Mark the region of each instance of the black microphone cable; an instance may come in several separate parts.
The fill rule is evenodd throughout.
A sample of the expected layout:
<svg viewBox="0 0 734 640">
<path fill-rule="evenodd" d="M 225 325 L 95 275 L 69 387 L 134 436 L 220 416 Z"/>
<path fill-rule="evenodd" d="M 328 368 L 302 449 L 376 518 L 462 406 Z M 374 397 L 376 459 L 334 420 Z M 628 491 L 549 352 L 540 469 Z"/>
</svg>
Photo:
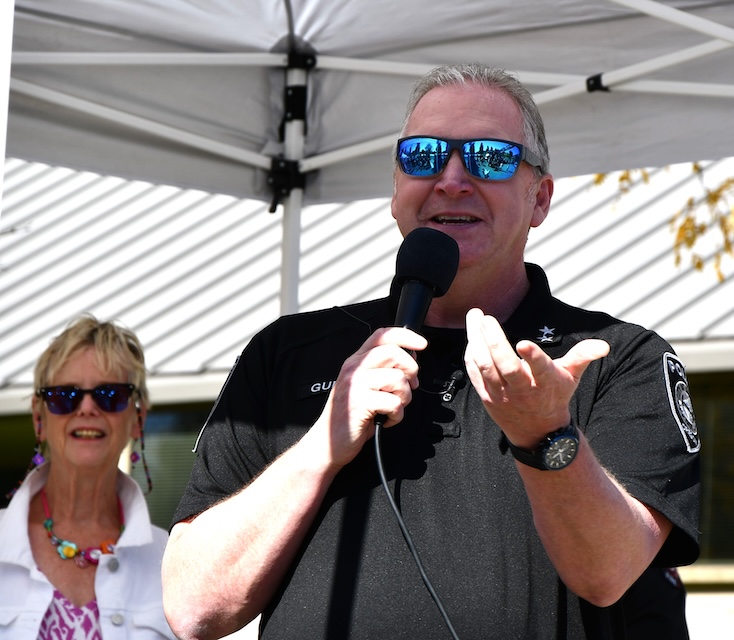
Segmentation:
<svg viewBox="0 0 734 640">
<path fill-rule="evenodd" d="M 407 234 L 398 252 L 396 263 L 396 274 L 395 281 L 401 288 L 395 319 L 395 325 L 405 327 L 418 332 L 423 324 L 432 298 L 444 295 L 448 290 L 457 272 L 459 263 L 459 248 L 454 239 L 435 229 L 419 227 Z M 414 543 L 387 483 L 381 453 L 381 433 L 386 417 L 378 414 L 374 419 L 375 429 L 374 437 L 377 468 L 382 484 L 403 536 L 425 584 L 454 640 L 459 640 L 446 611 L 425 570 Z"/>
<path fill-rule="evenodd" d="M 453 639 L 459 640 L 455 630 L 441 600 L 431 582 L 428 576 L 399 509 L 391 492 L 385 475 L 381 452 L 381 432 L 384 425 L 385 416 L 377 415 L 374 421 L 375 427 L 374 439 L 377 468 L 381 482 L 387 496 L 390 505 L 395 515 L 405 541 L 416 564 L 425 585 L 436 605 Z"/>
</svg>

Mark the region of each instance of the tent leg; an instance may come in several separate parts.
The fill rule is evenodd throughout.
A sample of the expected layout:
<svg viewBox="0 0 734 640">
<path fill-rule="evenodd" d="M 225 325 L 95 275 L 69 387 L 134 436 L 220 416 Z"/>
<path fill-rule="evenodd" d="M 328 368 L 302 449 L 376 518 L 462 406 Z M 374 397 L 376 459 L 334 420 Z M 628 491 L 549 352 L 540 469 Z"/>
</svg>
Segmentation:
<svg viewBox="0 0 734 640">
<path fill-rule="evenodd" d="M 300 257 L 301 212 L 303 197 L 303 189 L 297 188 L 291 190 L 290 194 L 283 204 L 281 260 L 280 315 L 296 313 L 299 309 L 299 287 L 300 273 L 299 269 Z"/>
</svg>

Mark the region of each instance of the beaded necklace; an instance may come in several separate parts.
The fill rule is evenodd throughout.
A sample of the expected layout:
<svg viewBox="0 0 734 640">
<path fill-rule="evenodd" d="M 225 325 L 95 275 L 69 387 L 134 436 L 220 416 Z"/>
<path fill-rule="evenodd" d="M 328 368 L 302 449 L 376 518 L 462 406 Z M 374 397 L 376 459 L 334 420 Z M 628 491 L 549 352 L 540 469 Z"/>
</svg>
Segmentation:
<svg viewBox="0 0 734 640">
<path fill-rule="evenodd" d="M 65 560 L 73 558 L 77 566 L 81 568 L 85 568 L 91 564 L 97 565 L 102 554 L 113 554 L 115 549 L 115 540 L 110 539 L 104 541 L 97 547 L 89 547 L 81 551 L 75 543 L 59 538 L 53 531 L 53 524 L 47 499 L 45 489 L 41 489 L 40 494 L 44 510 L 45 518 L 43 525 L 46 530 L 51 543 L 55 546 L 60 557 Z M 120 523 L 120 533 L 124 532 L 124 516 L 121 503 L 118 496 L 117 501 Z"/>
</svg>

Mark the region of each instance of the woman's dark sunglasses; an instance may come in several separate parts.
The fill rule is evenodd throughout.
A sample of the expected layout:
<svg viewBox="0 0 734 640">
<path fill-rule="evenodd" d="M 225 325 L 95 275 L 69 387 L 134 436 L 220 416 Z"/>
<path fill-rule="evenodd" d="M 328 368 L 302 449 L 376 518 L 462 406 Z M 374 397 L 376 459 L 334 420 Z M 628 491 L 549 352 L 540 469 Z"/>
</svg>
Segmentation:
<svg viewBox="0 0 734 640">
<path fill-rule="evenodd" d="M 396 157 L 401 170 L 407 175 L 417 177 L 437 176 L 444 168 L 453 150 L 459 151 L 466 169 L 473 177 L 490 181 L 500 181 L 509 179 L 515 174 L 521 161 L 525 161 L 532 166 L 541 168 L 542 162 L 537 155 L 522 145 L 510 141 L 495 139 L 444 139 L 426 136 L 412 136 L 398 140 Z"/>
<path fill-rule="evenodd" d="M 75 386 L 67 385 L 52 386 L 40 388 L 35 394 L 44 400 L 50 412 L 59 415 L 70 414 L 78 408 L 85 394 L 91 394 L 95 403 L 102 411 L 112 413 L 120 412 L 126 409 L 132 395 L 136 390 L 135 385 L 123 383 L 101 384 L 93 389 L 83 389 Z"/>
</svg>

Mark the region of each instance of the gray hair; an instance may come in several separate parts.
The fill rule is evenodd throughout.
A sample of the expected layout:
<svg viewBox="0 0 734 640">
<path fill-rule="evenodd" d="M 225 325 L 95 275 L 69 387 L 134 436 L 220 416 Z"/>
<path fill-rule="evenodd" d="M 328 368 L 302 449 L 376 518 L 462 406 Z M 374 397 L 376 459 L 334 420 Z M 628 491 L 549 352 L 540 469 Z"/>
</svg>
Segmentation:
<svg viewBox="0 0 734 640">
<path fill-rule="evenodd" d="M 539 156 L 542 164 L 539 170 L 541 174 L 548 173 L 549 167 L 549 153 L 545 133 L 544 123 L 530 91 L 511 73 L 502 69 L 490 67 L 480 63 L 446 65 L 435 68 L 420 79 L 414 86 L 408 102 L 403 131 L 418 102 L 431 90 L 435 88 L 456 85 L 476 84 L 488 88 L 494 88 L 505 92 L 517 104 L 523 119 L 523 144 L 527 146 Z"/>
</svg>

